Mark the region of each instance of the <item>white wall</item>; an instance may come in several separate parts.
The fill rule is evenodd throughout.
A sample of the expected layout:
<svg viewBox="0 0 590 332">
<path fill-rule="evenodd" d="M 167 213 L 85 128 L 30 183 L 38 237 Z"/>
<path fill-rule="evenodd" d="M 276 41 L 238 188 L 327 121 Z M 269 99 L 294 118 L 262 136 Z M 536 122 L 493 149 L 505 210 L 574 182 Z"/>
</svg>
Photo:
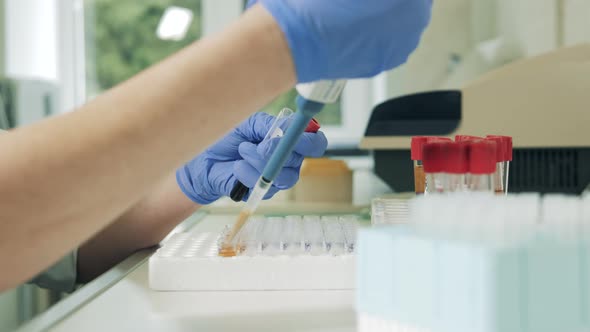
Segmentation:
<svg viewBox="0 0 590 332">
<path fill-rule="evenodd" d="M 410 57 L 406 64 L 388 73 L 388 88 L 389 98 L 417 91 L 430 90 L 440 85 L 447 77 L 451 54 L 463 55 L 470 49 L 472 41 L 470 11 L 471 13 L 470 0 L 446 0 L 433 2 L 432 21 L 423 35 L 420 46 Z"/>
<path fill-rule="evenodd" d="M 389 98 L 419 91 L 446 88 L 458 88 L 487 72 L 504 64 L 521 58 L 542 54 L 563 46 L 572 45 L 590 41 L 590 1 L 585 0 L 446 0 L 433 2 L 433 10 L 432 21 L 423 36 L 421 44 L 404 65 L 387 73 L 386 83 L 380 82 L 378 86 L 388 85 L 386 89 Z M 454 65 L 450 59 L 452 54 L 460 55 L 460 61 Z"/>
<path fill-rule="evenodd" d="M 586 0 L 563 0 L 563 15 L 564 19 L 563 34 L 563 42 L 565 46 L 569 46 L 577 44 L 590 42 L 590 1 Z"/>
<path fill-rule="evenodd" d="M 55 0 L 5 0 L 6 22 L 6 74 L 12 76 L 56 80 L 58 75 L 57 70 L 57 29 Z"/>
<path fill-rule="evenodd" d="M 553 50 L 559 45 L 561 37 L 561 32 L 559 9 L 559 0 L 498 0 L 498 15 L 497 30 L 499 35 L 505 36 L 515 41 L 520 47 L 524 56 L 532 56 L 541 54 Z"/>
<path fill-rule="evenodd" d="M 222 29 L 235 19 L 240 16 L 243 11 L 243 0 L 226 0 L 222 1 L 216 0 L 202 0 L 201 4 L 202 8 L 202 30 L 204 35 L 209 35 Z"/>
</svg>

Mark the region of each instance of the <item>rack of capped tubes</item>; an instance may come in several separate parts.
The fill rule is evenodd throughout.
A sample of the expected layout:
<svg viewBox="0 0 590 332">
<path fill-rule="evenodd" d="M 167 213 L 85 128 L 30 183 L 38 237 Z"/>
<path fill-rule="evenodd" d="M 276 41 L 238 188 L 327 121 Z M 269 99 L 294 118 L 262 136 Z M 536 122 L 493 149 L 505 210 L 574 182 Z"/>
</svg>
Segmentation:
<svg viewBox="0 0 590 332">
<path fill-rule="evenodd" d="M 256 216 L 250 218 L 231 242 L 235 252 L 231 255 L 227 255 L 222 252 L 228 248 L 223 241 L 230 231 L 230 226 L 214 226 L 218 231 L 179 233 L 172 236 L 149 260 L 149 280 L 150 288 L 161 291 L 200 290 L 299 290 L 322 289 L 353 289 L 355 285 L 354 278 L 357 228 L 362 224 L 361 220 L 356 215 L 328 216 L 309 216 L 268 217 Z"/>
<path fill-rule="evenodd" d="M 426 332 L 526 332 L 589 331 L 590 324 L 590 196 L 580 197 L 559 195 L 515 194 L 500 196 L 478 193 L 450 193 L 416 198 L 410 203 L 409 223 L 405 225 L 375 227 L 360 231 L 357 258 L 357 313 L 360 332 Z"/>
<path fill-rule="evenodd" d="M 509 163 L 512 159 L 512 138 L 508 136 L 489 135 L 484 138 L 480 137 L 464 135 L 456 135 L 454 143 L 450 138 L 439 137 L 417 136 L 412 138 L 411 147 L 411 158 L 414 164 L 415 194 L 467 191 L 493 191 L 499 194 L 506 194 L 508 190 Z"/>
</svg>

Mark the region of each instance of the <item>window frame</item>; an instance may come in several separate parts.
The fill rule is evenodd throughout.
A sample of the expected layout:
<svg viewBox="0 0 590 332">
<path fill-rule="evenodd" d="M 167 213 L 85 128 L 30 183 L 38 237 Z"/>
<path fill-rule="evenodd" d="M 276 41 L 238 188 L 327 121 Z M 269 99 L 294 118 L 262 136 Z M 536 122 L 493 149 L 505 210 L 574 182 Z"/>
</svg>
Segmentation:
<svg viewBox="0 0 590 332">
<path fill-rule="evenodd" d="M 84 0 L 56 0 L 58 4 L 59 25 L 58 29 L 59 49 L 59 70 L 60 82 L 63 88 L 62 94 L 63 100 L 62 105 L 64 110 L 69 110 L 86 102 L 86 55 L 84 9 Z M 383 91 L 383 89 L 374 89 L 376 82 L 384 82 L 385 80 L 377 78 L 374 79 L 350 80 L 342 95 L 341 102 L 342 122 L 341 126 L 324 126 L 322 129 L 329 138 L 330 144 L 329 149 L 349 149 L 353 147 L 357 147 L 363 135 L 369 117 L 373 107 L 379 100 L 373 91 Z M 244 4 L 243 0 L 201 0 L 202 24 L 202 31 L 205 36 L 220 30 L 240 16 L 243 11 Z"/>
</svg>

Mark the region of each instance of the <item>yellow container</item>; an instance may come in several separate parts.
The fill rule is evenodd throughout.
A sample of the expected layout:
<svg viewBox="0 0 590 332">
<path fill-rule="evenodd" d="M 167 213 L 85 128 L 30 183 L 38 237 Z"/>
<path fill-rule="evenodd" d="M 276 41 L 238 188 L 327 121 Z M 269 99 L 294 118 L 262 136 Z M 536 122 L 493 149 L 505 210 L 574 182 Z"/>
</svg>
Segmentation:
<svg viewBox="0 0 590 332">
<path fill-rule="evenodd" d="M 294 199 L 296 202 L 331 203 L 343 203 L 352 204 L 353 191 L 353 173 L 348 167 L 344 161 L 325 158 L 319 158 L 315 159 L 309 158 L 303 162 L 300 174 L 300 179 L 294 189 Z"/>
</svg>

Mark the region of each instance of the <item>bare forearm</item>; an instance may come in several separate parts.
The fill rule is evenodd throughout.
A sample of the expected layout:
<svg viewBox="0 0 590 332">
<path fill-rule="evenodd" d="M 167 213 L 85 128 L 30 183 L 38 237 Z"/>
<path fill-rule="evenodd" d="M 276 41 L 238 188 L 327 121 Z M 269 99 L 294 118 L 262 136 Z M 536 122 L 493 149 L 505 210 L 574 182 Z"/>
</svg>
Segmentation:
<svg viewBox="0 0 590 332">
<path fill-rule="evenodd" d="M 82 245 L 78 251 L 78 281 L 87 282 L 98 276 L 138 250 L 156 245 L 180 222 L 184 220 L 197 210 L 199 206 L 187 198 L 177 185 L 174 174 L 171 174 L 152 192 L 142 199 L 114 222 Z"/>
<path fill-rule="evenodd" d="M 249 114 L 295 83 L 295 75 L 288 47 L 277 25 L 261 7 L 255 7 L 236 24 L 218 36 L 198 42 L 180 53 L 109 92 L 75 112 L 0 136 L 0 150 L 3 156 L 0 166 L 0 262 L 14 267 L 0 279 L 0 290 L 27 279 L 105 227 L 142 198 L 179 165 L 201 151 Z"/>
</svg>

